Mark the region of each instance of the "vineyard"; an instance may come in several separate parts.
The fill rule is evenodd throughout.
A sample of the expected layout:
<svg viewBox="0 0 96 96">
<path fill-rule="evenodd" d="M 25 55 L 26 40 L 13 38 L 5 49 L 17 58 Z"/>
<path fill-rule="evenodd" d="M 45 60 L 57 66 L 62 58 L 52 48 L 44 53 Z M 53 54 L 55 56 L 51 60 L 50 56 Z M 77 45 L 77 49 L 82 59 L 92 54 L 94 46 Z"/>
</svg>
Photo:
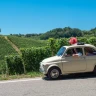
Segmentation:
<svg viewBox="0 0 96 96">
<path fill-rule="evenodd" d="M 40 40 L 36 40 L 31 38 L 23 37 L 9 36 L 8 35 L 9 40 L 15 44 L 18 48 L 25 48 L 38 47 L 46 46 L 47 45 L 46 42 L 48 41 Z"/>
<path fill-rule="evenodd" d="M 39 63 L 45 58 L 55 55 L 61 46 L 68 45 L 69 45 L 68 40 L 69 42 L 69 38 L 65 38 L 57 39 L 51 38 L 47 40 L 43 41 L 42 40 L 38 40 L 30 38 L 23 37 L 9 36 L 8 35 L 9 40 L 15 44 L 19 49 L 20 47 L 21 52 L 20 56 L 12 47 L 8 42 L 7 39 L 6 41 L 2 35 L 0 38 L 0 73 L 5 73 L 10 75 L 13 74 L 20 74 L 28 72 L 37 71 L 39 71 Z M 94 37 L 86 38 L 88 37 L 79 37 L 78 40 L 79 42 L 83 42 L 91 44 L 96 46 L 96 38 Z"/>
<path fill-rule="evenodd" d="M 12 47 L 4 38 L 5 37 L 0 36 L 0 73 L 2 69 L 5 64 L 5 59 L 4 59 L 6 55 L 18 54 Z"/>
<path fill-rule="evenodd" d="M 18 54 L 15 50 L 4 37 L 5 36 L 0 36 L 0 73 L 3 73 L 1 72 L 5 73 L 6 67 L 6 62 L 5 57 L 8 56 L 10 57 L 11 54 L 11 56 L 18 55 Z M 46 41 L 40 40 L 35 40 L 31 38 L 18 37 L 14 36 L 8 36 L 8 39 L 12 42 L 19 48 L 28 48 L 35 47 L 46 46 L 47 45 Z"/>
</svg>

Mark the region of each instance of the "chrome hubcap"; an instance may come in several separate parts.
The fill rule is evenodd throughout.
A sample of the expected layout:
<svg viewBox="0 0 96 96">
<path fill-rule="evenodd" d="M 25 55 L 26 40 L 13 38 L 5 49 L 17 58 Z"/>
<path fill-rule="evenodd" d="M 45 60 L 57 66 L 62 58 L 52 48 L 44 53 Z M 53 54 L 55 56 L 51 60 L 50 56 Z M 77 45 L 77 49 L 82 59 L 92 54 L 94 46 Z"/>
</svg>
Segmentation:
<svg viewBox="0 0 96 96">
<path fill-rule="evenodd" d="M 51 72 L 51 74 L 50 74 L 52 78 L 58 78 L 59 74 L 59 71 L 57 69 L 53 69 Z"/>
</svg>

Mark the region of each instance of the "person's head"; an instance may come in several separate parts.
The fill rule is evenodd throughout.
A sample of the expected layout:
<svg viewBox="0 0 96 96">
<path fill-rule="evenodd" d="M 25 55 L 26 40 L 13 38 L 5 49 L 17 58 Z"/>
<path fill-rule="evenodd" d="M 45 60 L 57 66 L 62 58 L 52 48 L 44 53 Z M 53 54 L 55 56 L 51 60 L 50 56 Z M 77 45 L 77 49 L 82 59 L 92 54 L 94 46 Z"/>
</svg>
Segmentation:
<svg viewBox="0 0 96 96">
<path fill-rule="evenodd" d="M 71 37 L 69 41 L 69 43 L 70 45 L 78 43 L 77 42 L 77 38 L 75 37 Z"/>
<path fill-rule="evenodd" d="M 85 52 L 88 52 L 86 53 L 90 52 L 90 48 L 86 47 L 85 48 Z"/>
<path fill-rule="evenodd" d="M 85 55 L 88 56 L 89 52 L 87 51 L 85 51 Z"/>
</svg>

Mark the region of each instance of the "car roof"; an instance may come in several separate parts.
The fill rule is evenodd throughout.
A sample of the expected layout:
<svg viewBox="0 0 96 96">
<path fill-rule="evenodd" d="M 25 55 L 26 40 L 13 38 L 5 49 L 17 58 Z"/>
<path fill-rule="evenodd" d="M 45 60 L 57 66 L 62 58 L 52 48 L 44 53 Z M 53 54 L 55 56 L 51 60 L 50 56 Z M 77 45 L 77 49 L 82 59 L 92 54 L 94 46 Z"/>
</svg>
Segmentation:
<svg viewBox="0 0 96 96">
<path fill-rule="evenodd" d="M 65 46 L 63 46 L 67 48 L 76 47 L 92 47 L 96 48 L 94 45 L 88 44 L 78 44 L 80 45 L 76 44 L 72 44 L 74 45 Z"/>
</svg>

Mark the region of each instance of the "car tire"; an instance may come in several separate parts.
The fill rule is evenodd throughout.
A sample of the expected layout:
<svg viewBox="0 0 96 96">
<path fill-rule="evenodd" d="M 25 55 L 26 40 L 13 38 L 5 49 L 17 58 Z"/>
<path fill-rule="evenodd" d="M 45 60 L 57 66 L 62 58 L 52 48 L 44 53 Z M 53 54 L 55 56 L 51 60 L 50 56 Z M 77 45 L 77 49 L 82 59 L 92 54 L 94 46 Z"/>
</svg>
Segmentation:
<svg viewBox="0 0 96 96">
<path fill-rule="evenodd" d="M 45 74 L 46 77 L 48 77 L 48 74 Z"/>
<path fill-rule="evenodd" d="M 96 65 L 95 65 L 94 69 L 93 73 L 94 72 L 95 75 L 96 73 Z"/>
<path fill-rule="evenodd" d="M 61 71 L 60 70 L 58 67 L 53 67 L 49 69 L 48 74 L 49 79 L 50 79 L 54 80 L 59 78 L 60 76 Z"/>
</svg>

